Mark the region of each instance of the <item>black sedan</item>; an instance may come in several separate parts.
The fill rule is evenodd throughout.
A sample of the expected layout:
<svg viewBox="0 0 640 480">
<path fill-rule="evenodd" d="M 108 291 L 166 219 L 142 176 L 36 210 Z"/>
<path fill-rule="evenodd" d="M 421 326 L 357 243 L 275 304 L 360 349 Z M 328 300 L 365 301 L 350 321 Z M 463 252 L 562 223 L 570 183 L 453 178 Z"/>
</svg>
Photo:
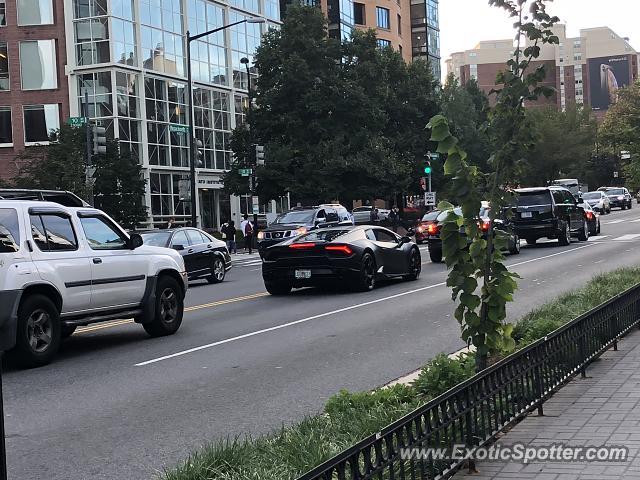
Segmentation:
<svg viewBox="0 0 640 480">
<path fill-rule="evenodd" d="M 212 237 L 204 231 L 194 228 L 177 228 L 164 230 L 150 230 L 139 232 L 143 238 L 144 244 L 148 245 L 171 248 L 177 250 L 183 257 L 189 280 L 204 278 L 210 283 L 218 283 L 224 280 L 226 273 L 232 266 L 231 257 L 225 243 Z"/>
<path fill-rule="evenodd" d="M 347 226 L 321 229 L 289 239 L 276 245 L 266 248 L 263 253 L 262 273 L 266 289 L 271 295 L 285 295 L 293 288 L 312 286 L 334 286 L 338 282 L 350 285 L 357 291 L 371 291 L 375 286 L 378 279 L 401 278 L 408 280 L 417 280 L 421 271 L 421 256 L 417 245 L 408 237 L 401 237 L 386 228 L 374 226 Z"/>
<path fill-rule="evenodd" d="M 585 215 L 587 222 L 589 230 L 589 235 L 599 235 L 601 231 L 600 218 L 599 213 L 594 210 L 589 203 L 585 201 L 584 203 L 580 204 L 584 209 Z"/>
</svg>

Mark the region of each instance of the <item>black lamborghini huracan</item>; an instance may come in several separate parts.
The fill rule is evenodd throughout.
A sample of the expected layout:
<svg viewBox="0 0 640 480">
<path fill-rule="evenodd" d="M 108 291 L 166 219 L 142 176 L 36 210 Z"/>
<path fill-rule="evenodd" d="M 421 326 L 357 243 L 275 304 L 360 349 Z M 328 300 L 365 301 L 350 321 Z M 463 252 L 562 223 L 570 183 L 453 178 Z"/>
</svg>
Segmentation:
<svg viewBox="0 0 640 480">
<path fill-rule="evenodd" d="M 267 248 L 263 253 L 262 273 L 266 289 L 271 295 L 283 295 L 289 293 L 292 288 L 311 286 L 335 286 L 338 282 L 349 286 L 358 291 L 368 291 L 374 288 L 378 279 L 402 277 L 407 280 L 417 280 L 421 271 L 421 256 L 417 245 L 408 237 L 401 237 L 383 227 L 363 225 L 320 229 L 285 241 Z"/>
</svg>

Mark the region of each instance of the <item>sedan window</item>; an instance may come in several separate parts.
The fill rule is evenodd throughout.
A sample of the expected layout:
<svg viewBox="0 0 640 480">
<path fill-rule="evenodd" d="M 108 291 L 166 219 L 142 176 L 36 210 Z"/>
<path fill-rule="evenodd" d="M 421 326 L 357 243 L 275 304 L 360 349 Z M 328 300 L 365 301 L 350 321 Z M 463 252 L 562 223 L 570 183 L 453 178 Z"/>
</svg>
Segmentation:
<svg viewBox="0 0 640 480">
<path fill-rule="evenodd" d="M 171 243 L 171 247 L 174 248 L 179 245 L 183 247 L 183 248 L 189 245 L 189 241 L 186 234 L 184 230 L 179 230 L 181 231 L 176 232 L 173 237 Z"/>
<path fill-rule="evenodd" d="M 397 237 L 392 233 L 385 230 L 379 229 L 375 229 L 374 232 L 377 241 L 381 242 L 390 243 L 397 243 Z"/>
<path fill-rule="evenodd" d="M 187 229 L 187 235 L 189 239 L 191 245 L 196 245 L 200 244 L 205 243 L 207 242 L 200 233 L 199 231 L 193 229 L 189 229 L 188 231 Z"/>
<path fill-rule="evenodd" d="M 166 247 L 169 240 L 171 236 L 171 232 L 165 232 L 161 232 L 145 233 L 141 234 L 143 241 L 145 245 L 162 247 Z"/>
</svg>

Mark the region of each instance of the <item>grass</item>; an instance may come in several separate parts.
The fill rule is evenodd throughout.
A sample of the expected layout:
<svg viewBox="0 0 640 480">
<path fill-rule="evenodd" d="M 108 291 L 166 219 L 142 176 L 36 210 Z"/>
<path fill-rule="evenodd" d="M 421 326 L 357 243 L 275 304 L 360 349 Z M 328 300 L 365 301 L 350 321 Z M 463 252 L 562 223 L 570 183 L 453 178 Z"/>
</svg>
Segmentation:
<svg viewBox="0 0 640 480">
<path fill-rule="evenodd" d="M 304 419 L 298 423 L 261 437 L 229 439 L 210 444 L 190 456 L 184 463 L 164 473 L 164 480 L 282 480 L 293 479 L 412 411 L 419 406 L 473 375 L 474 359 L 471 355 L 452 360 L 442 353 L 427 363 L 416 381 L 411 386 L 401 385 L 368 392 L 353 393 L 342 391 L 329 399 L 322 414 Z M 519 348 L 525 346 L 634 285 L 640 283 L 640 268 L 624 268 L 595 277 L 582 288 L 568 292 L 530 312 L 516 323 L 513 334 Z"/>
</svg>

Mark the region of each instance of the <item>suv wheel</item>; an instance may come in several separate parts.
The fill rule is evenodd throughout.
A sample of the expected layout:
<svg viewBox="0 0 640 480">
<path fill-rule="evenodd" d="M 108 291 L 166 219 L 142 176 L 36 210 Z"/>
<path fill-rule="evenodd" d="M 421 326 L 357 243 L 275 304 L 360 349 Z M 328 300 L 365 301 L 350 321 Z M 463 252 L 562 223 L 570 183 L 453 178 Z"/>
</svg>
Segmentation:
<svg viewBox="0 0 640 480">
<path fill-rule="evenodd" d="M 578 238 L 579 241 L 587 241 L 590 233 L 588 224 L 586 220 L 584 222 L 582 231 L 579 233 Z"/>
<path fill-rule="evenodd" d="M 520 239 L 518 235 L 514 235 L 513 238 L 513 243 L 510 247 L 509 252 L 511 254 L 519 254 L 520 252 Z"/>
<path fill-rule="evenodd" d="M 430 245 L 429 252 L 430 260 L 434 263 L 442 263 L 443 260 L 442 249 L 441 247 L 431 247 Z"/>
<path fill-rule="evenodd" d="M 183 297 L 182 292 L 176 280 L 168 276 L 161 276 L 158 280 L 156 287 L 156 295 L 155 316 L 151 322 L 143 324 L 143 327 L 148 334 L 153 337 L 159 337 L 174 334 L 179 328 L 181 324 L 183 316 Z"/>
<path fill-rule="evenodd" d="M 560 246 L 568 246 L 571 242 L 570 230 L 568 225 L 567 222 L 563 222 L 563 226 L 561 230 L 558 235 L 558 241 Z"/>
<path fill-rule="evenodd" d="M 24 299 L 18 311 L 18 328 L 15 348 L 13 352 L 21 365 L 30 368 L 49 364 L 58 351 L 61 343 L 61 327 L 59 319 L 59 313 L 53 302 L 47 297 L 43 295 L 32 295 Z"/>
<path fill-rule="evenodd" d="M 220 258 L 216 257 L 213 262 L 212 271 L 211 275 L 206 278 L 209 283 L 219 283 L 223 281 L 226 273 L 224 261 Z"/>
</svg>

